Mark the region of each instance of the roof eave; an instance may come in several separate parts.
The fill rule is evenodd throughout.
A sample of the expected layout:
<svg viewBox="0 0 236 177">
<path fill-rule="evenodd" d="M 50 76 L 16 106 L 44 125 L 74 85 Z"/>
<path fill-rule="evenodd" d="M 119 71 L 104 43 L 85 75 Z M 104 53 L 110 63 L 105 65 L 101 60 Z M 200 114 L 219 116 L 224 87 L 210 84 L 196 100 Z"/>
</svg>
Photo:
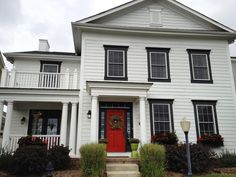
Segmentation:
<svg viewBox="0 0 236 177">
<path fill-rule="evenodd" d="M 65 59 L 78 60 L 78 57 L 80 60 L 80 57 L 75 55 L 76 56 L 68 55 L 59 55 L 43 54 L 38 54 L 26 53 L 16 52 L 13 52 L 9 53 L 4 53 L 4 55 L 7 59 L 9 62 L 13 64 L 16 58 L 27 58 L 25 59 L 29 58 L 44 59 L 59 59 L 63 60 Z"/>
</svg>

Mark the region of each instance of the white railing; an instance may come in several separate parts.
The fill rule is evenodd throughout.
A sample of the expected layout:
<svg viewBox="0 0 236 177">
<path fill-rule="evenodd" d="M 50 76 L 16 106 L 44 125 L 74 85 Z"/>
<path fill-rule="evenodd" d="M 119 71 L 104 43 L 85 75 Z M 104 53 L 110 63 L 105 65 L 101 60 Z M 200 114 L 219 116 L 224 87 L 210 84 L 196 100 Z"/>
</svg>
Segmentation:
<svg viewBox="0 0 236 177">
<path fill-rule="evenodd" d="M 3 87 L 25 88 L 33 88 L 54 89 L 77 89 L 78 87 L 78 73 L 76 69 L 74 72 L 70 72 L 67 69 L 65 73 L 57 73 L 37 72 L 33 72 L 17 71 L 13 69 L 11 72 L 5 71 L 3 71 L 0 86 Z"/>
<path fill-rule="evenodd" d="M 37 137 L 41 139 L 43 141 L 47 143 L 47 149 L 51 149 L 51 148 L 60 144 L 60 135 L 32 135 L 32 137 Z M 18 142 L 21 137 L 25 137 L 27 135 L 10 135 L 10 137 L 9 146 L 7 147 L 9 151 L 13 152 L 17 149 L 19 145 L 18 146 Z"/>
</svg>

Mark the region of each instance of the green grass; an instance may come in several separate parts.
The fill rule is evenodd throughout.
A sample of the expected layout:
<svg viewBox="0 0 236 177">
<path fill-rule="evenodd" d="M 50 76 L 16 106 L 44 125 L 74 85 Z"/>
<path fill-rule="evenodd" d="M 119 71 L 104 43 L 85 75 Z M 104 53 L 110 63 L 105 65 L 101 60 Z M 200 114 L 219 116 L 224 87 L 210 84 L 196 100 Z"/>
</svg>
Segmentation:
<svg viewBox="0 0 236 177">
<path fill-rule="evenodd" d="M 236 173 L 235 175 L 223 174 L 219 174 L 211 173 L 213 174 L 202 175 L 198 177 L 236 177 Z"/>
</svg>

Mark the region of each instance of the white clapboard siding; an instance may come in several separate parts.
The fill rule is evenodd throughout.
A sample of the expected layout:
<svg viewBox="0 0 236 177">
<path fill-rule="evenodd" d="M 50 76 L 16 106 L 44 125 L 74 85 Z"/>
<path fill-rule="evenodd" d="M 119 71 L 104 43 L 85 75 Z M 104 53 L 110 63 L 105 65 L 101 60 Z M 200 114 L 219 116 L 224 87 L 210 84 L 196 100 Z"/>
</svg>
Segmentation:
<svg viewBox="0 0 236 177">
<path fill-rule="evenodd" d="M 235 131 L 236 127 L 235 111 L 235 107 L 229 61 L 227 52 L 228 50 L 228 45 L 227 41 L 219 40 L 176 38 L 167 38 L 150 36 L 150 37 L 133 36 L 101 34 L 83 33 L 82 53 L 84 53 L 82 60 L 84 61 L 84 72 L 83 85 L 80 90 L 83 91 L 82 108 L 82 124 L 80 125 L 81 131 L 81 143 L 83 144 L 89 142 L 90 132 L 90 120 L 88 120 L 86 115 L 88 110 L 91 110 L 91 98 L 86 89 L 86 80 L 104 80 L 104 68 L 105 54 L 103 45 L 120 45 L 129 46 L 127 55 L 128 69 L 128 81 L 147 82 L 148 77 L 147 58 L 145 47 L 164 47 L 171 48 L 169 56 L 170 60 L 170 72 L 171 82 L 167 83 L 155 82 L 148 93 L 148 98 L 174 99 L 173 109 L 174 119 L 174 124 L 176 132 L 182 142 L 184 138 L 184 135 L 180 127 L 180 120 L 185 116 L 191 120 L 190 140 L 195 143 L 196 139 L 196 133 L 193 106 L 191 100 L 218 100 L 216 107 L 220 134 L 222 134 L 225 139 L 225 144 L 228 149 L 234 149 L 236 146 L 236 135 Z M 214 84 L 198 84 L 190 82 L 190 74 L 188 54 L 186 50 L 187 48 L 198 49 L 211 49 L 210 58 L 212 73 Z M 134 115 L 134 134 L 138 137 L 140 133 L 139 130 L 139 107 L 138 102 L 134 102 L 136 115 Z M 146 106 L 146 114 L 148 139 L 150 140 L 150 127 L 149 106 L 147 101 Z"/>
<path fill-rule="evenodd" d="M 207 30 L 215 30 L 216 28 L 211 25 L 204 22 L 202 20 L 198 19 L 190 14 L 185 12 L 181 9 L 174 8 L 170 6 L 167 2 L 159 2 L 151 3 L 151 4 L 146 2 L 145 4 L 141 4 L 137 7 L 133 7 L 129 9 L 118 12 L 114 15 L 112 15 L 94 21 L 91 23 L 99 23 L 109 25 L 123 26 L 142 27 L 150 27 L 150 9 L 160 9 L 162 10 L 161 15 L 162 26 L 158 26 L 164 28 L 185 29 Z"/>
</svg>

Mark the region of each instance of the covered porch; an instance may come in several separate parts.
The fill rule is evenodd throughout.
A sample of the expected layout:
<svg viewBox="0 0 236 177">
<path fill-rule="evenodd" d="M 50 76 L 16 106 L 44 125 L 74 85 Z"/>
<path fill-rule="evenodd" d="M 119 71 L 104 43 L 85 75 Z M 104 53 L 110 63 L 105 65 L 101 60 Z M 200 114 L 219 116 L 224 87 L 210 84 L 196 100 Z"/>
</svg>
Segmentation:
<svg viewBox="0 0 236 177">
<path fill-rule="evenodd" d="M 22 90 L 18 89 L 17 91 L 22 93 L 17 95 L 16 90 L 8 89 L 8 93 L 4 93 L 6 91 L 4 89 L 0 89 L 3 100 L 0 100 L 1 105 L 7 104 L 7 109 L 6 120 L 3 134 L 2 147 L 10 151 L 15 151 L 18 147 L 18 140 L 22 137 L 29 135 L 33 137 L 37 137 L 41 139 L 45 142 L 47 142 L 47 148 L 49 149 L 56 145 L 60 145 L 62 144 L 69 147 L 71 150 L 71 155 L 75 155 L 76 133 L 76 126 L 78 110 L 78 104 L 79 92 L 73 91 L 68 91 L 68 93 L 57 90 Z M 25 91 L 29 92 L 23 94 Z M 4 108 L 2 106 L 0 109 Z M 9 93 L 12 91 L 12 94 Z"/>
<path fill-rule="evenodd" d="M 98 142 L 99 139 L 107 139 L 108 142 L 107 147 L 108 156 L 116 155 L 120 156 L 127 154 L 130 150 L 128 139 L 132 138 L 139 138 L 142 145 L 148 142 L 147 127 L 147 122 L 146 115 L 148 111 L 146 108 L 147 101 L 146 100 L 147 96 L 147 92 L 153 83 L 120 82 L 108 81 L 87 81 L 87 90 L 91 96 L 91 107 L 90 142 Z"/>
</svg>

